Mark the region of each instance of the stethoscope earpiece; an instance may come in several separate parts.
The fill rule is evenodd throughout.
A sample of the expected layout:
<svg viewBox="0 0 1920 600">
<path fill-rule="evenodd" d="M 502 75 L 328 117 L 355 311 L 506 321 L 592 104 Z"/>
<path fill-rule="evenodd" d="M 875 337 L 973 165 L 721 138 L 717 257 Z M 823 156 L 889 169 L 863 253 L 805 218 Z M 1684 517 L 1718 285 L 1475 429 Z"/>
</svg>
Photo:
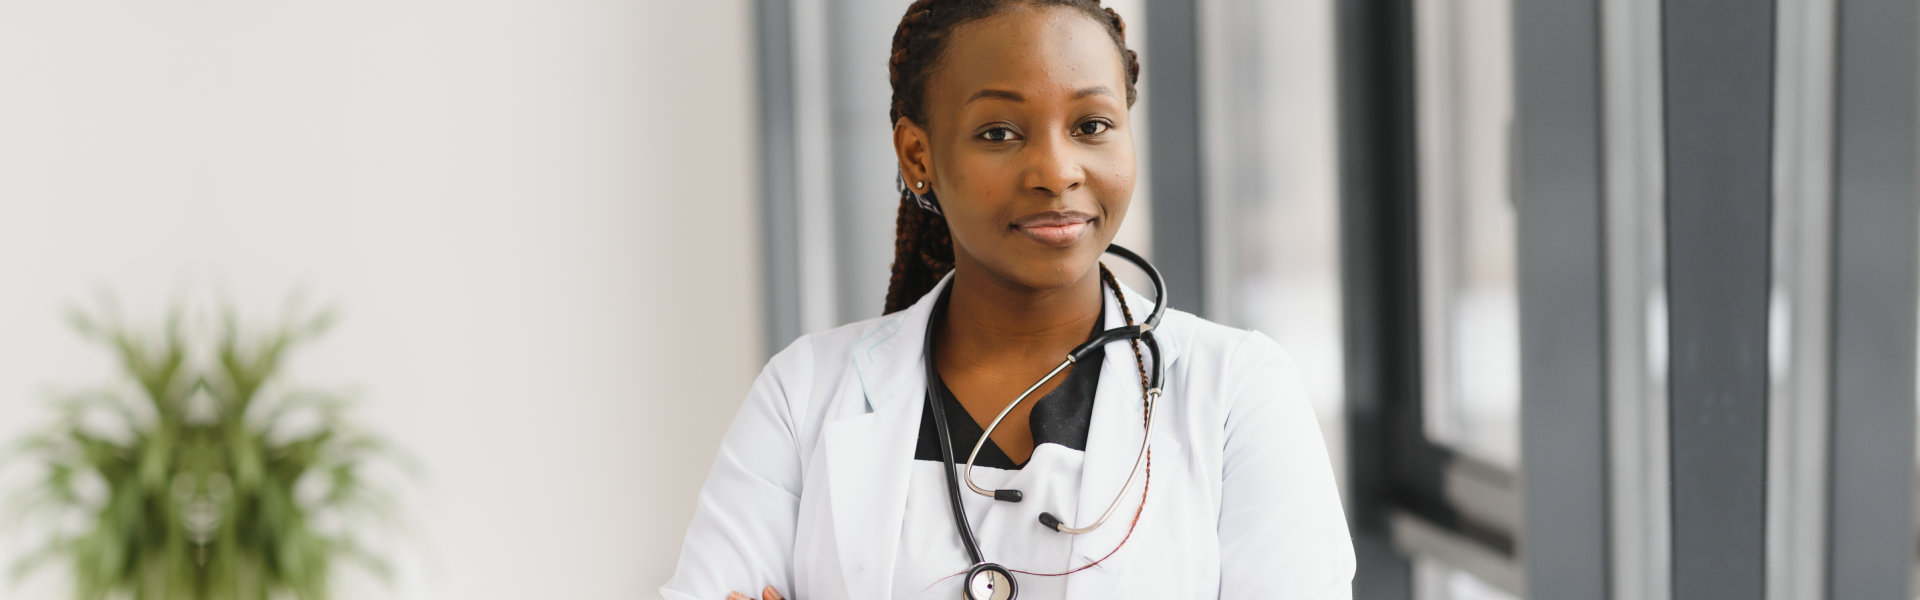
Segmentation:
<svg viewBox="0 0 1920 600">
<path fill-rule="evenodd" d="M 1049 512 L 1044 512 L 1039 515 L 1039 521 L 1043 526 L 1055 531 L 1060 531 L 1061 521 Z"/>
</svg>

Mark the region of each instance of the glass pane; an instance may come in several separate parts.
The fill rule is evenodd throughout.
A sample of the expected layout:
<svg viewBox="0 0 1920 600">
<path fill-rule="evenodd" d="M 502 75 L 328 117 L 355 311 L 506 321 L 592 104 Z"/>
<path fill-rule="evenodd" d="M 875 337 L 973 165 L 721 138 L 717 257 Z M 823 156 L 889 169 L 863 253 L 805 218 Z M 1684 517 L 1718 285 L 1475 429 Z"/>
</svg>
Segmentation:
<svg viewBox="0 0 1920 600">
<path fill-rule="evenodd" d="M 1210 144 L 1206 189 L 1224 218 L 1213 222 L 1232 241 L 1218 250 L 1226 263 L 1218 268 L 1226 283 L 1222 322 L 1263 332 L 1287 349 L 1311 396 L 1337 472 L 1344 481 L 1343 393 L 1337 181 L 1333 73 L 1333 26 L 1331 1 L 1271 2 L 1264 0 L 1229 0 L 1208 17 L 1208 71 L 1206 113 L 1224 121 L 1210 123 L 1209 133 L 1220 138 Z"/>
<path fill-rule="evenodd" d="M 1454 568 L 1436 560 L 1420 558 L 1414 558 L 1414 590 L 1413 597 L 1417 600 L 1517 600 L 1518 597 L 1490 584 L 1466 571 Z"/>
<path fill-rule="evenodd" d="M 1463 3 L 1423 0 L 1416 4 L 1416 66 L 1423 377 L 1427 434 L 1433 439 L 1495 464 L 1512 467 L 1517 463 L 1519 401 L 1518 326 L 1514 216 L 1510 195 L 1510 129 L 1513 116 L 1510 21 L 1508 0 Z"/>
</svg>

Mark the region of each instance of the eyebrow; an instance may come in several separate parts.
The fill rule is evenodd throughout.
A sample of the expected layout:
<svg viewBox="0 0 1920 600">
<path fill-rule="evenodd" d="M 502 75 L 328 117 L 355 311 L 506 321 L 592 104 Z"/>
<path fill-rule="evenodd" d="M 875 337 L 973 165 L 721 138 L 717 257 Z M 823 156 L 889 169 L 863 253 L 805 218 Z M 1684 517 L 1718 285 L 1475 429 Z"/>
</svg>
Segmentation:
<svg viewBox="0 0 1920 600">
<path fill-rule="evenodd" d="M 988 88 L 980 90 L 973 94 L 964 104 L 968 104 L 984 98 L 996 98 L 1016 102 L 1024 102 L 1025 98 L 1022 94 L 1009 90 Z M 1077 90 L 1073 96 L 1074 100 L 1097 95 L 1105 95 L 1111 97 L 1117 97 L 1108 86 L 1096 86 Z"/>
<path fill-rule="evenodd" d="M 1014 91 L 988 88 L 980 90 L 973 94 L 965 103 L 968 104 L 981 99 L 988 98 L 997 98 L 1014 102 L 1025 102 L 1024 95 Z"/>
<path fill-rule="evenodd" d="M 1109 88 L 1105 86 L 1093 86 L 1095 87 L 1084 88 L 1077 91 L 1074 95 L 1074 99 L 1079 99 L 1097 95 L 1104 95 L 1117 98 L 1116 94 Z"/>
</svg>

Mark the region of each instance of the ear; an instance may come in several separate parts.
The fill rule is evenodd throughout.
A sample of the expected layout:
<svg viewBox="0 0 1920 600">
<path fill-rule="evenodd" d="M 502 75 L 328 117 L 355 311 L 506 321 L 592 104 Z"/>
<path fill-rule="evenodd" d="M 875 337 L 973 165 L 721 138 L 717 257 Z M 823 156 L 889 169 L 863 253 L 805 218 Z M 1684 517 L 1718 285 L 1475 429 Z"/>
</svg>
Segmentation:
<svg viewBox="0 0 1920 600">
<path fill-rule="evenodd" d="M 930 138 L 927 131 L 911 119 L 903 116 L 895 122 L 893 133 L 893 141 L 901 173 L 909 189 L 913 189 L 917 192 L 925 192 L 932 188 L 932 171 L 930 151 Z M 926 182 L 929 187 L 924 189 L 914 188 L 919 182 Z"/>
</svg>

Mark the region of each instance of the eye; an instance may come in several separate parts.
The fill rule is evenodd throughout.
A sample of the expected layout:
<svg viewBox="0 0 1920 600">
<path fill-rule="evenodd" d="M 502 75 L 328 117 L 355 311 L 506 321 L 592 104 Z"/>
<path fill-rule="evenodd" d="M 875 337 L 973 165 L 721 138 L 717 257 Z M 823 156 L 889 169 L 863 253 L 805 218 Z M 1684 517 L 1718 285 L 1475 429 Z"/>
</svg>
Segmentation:
<svg viewBox="0 0 1920 600">
<path fill-rule="evenodd" d="M 1103 120 L 1096 119 L 1083 122 L 1076 126 L 1074 132 L 1076 135 L 1087 136 L 1098 135 L 1112 128 L 1111 124 Z"/>
<path fill-rule="evenodd" d="M 983 132 L 978 135 L 979 138 L 990 142 L 1003 142 L 1010 141 L 1017 139 L 1017 135 L 1012 129 L 1005 127 L 994 127 Z"/>
</svg>

